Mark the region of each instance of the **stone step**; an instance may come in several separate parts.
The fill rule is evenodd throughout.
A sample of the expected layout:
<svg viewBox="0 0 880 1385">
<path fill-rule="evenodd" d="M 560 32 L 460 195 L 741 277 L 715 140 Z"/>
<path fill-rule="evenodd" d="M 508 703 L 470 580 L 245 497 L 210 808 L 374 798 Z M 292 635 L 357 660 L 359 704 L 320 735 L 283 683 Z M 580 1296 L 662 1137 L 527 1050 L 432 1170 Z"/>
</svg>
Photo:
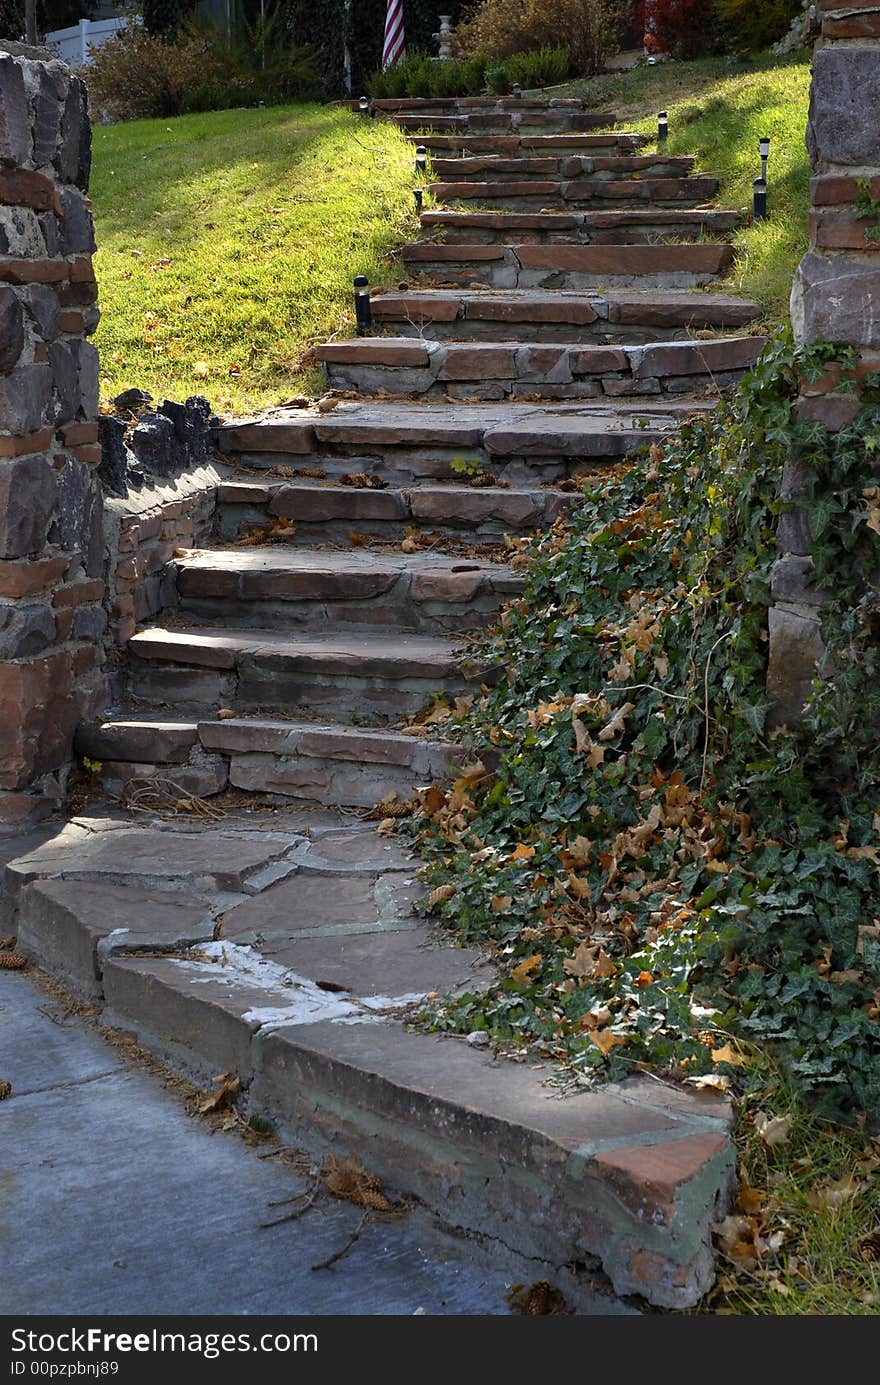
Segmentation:
<svg viewBox="0 0 880 1385">
<path fill-rule="evenodd" d="M 424 144 L 428 150 L 451 156 L 497 155 L 503 157 L 531 157 L 549 152 L 555 156 L 587 154 L 591 151 L 601 151 L 616 154 L 634 153 L 646 142 L 647 136 L 634 132 L 603 131 L 598 133 L 584 134 L 569 133 L 534 135 L 487 135 L 483 136 L 408 133 L 405 137 L 415 145 Z"/>
<path fill-rule="evenodd" d="M 547 1080 L 553 1069 L 496 1058 L 487 1048 L 406 1028 L 412 1005 L 428 995 L 481 990 L 494 978 L 490 960 L 476 949 L 451 948 L 413 908 L 420 891 L 414 858 L 366 824 L 323 811 L 316 823 L 306 813 L 191 827 L 110 817 L 66 824 L 52 839 L 11 863 L 6 872 L 22 952 L 102 1010 L 102 1023 L 132 1035 L 160 1059 L 209 1081 L 219 1072 L 234 1072 L 245 1094 L 238 1109 L 275 1119 L 282 1141 L 315 1156 L 355 1154 L 394 1193 L 416 1198 L 458 1233 L 530 1258 L 555 1280 L 564 1265 L 576 1283 L 603 1271 L 616 1294 L 641 1296 L 661 1308 L 693 1306 L 713 1282 L 712 1226 L 729 1210 L 736 1181 L 730 1106 L 724 1099 L 644 1076 L 563 1095 Z"/>
<path fill-rule="evenodd" d="M 376 327 L 389 329 L 394 335 L 422 337 L 427 328 L 432 339 L 604 343 L 641 342 L 689 337 L 696 331 L 742 329 L 762 318 L 762 308 L 753 301 L 727 294 L 656 290 L 651 292 L 623 289 L 576 294 L 549 290 L 525 290 L 491 293 L 460 289 L 404 290 L 376 294 L 371 302 Z"/>
<path fill-rule="evenodd" d="M 716 198 L 722 180 L 714 175 L 702 174 L 688 177 L 603 179 L 588 177 L 566 180 L 553 177 L 529 180 L 504 179 L 462 180 L 429 183 L 426 190 L 445 205 L 473 201 L 485 206 L 509 210 L 537 210 L 545 207 L 574 206 L 585 203 L 598 207 L 646 206 L 698 208 Z"/>
<path fill-rule="evenodd" d="M 338 341 L 318 349 L 315 356 L 324 362 L 330 386 L 363 394 L 392 393 L 416 397 L 443 397 L 497 399 L 530 395 L 543 398 L 571 399 L 607 396 L 677 394 L 695 395 L 734 386 L 757 360 L 767 341 L 763 336 L 746 336 L 616 347 L 562 343 L 474 342 L 462 343 L 383 337 Z"/>
<path fill-rule="evenodd" d="M 145 780 L 158 781 L 169 790 L 209 797 L 229 786 L 284 798 L 355 807 L 369 807 L 394 792 L 402 800 L 410 798 L 417 787 L 443 778 L 466 753 L 459 745 L 396 731 L 318 722 L 239 717 L 207 720 L 171 721 L 162 717 L 120 713 L 100 722 L 81 724 L 76 737 L 75 752 L 101 764 L 98 776 L 106 792 L 123 798 Z"/>
<path fill-rule="evenodd" d="M 686 178 L 692 171 L 697 160 L 691 156 L 585 153 L 576 155 L 536 152 L 512 157 L 496 154 L 451 158 L 436 157 L 431 160 L 430 171 L 437 183 L 449 182 L 454 183 L 474 181 L 487 183 L 559 180 L 590 181 L 600 184 L 628 179 L 638 182 L 644 179 L 657 180 Z M 597 187 L 596 196 L 601 196 L 601 188 Z"/>
<path fill-rule="evenodd" d="M 293 634 L 309 629 L 366 630 L 388 628 L 405 632 L 441 635 L 487 625 L 497 618 L 501 606 L 523 590 L 523 577 L 504 564 L 421 552 L 313 550 L 276 546 L 202 550 L 175 559 L 172 565 L 178 605 L 188 619 L 259 629 L 283 629 Z"/>
<path fill-rule="evenodd" d="M 714 407 L 714 400 L 646 397 L 611 402 L 544 404 L 509 402 L 469 404 L 344 401 L 327 414 L 314 409 L 279 410 L 255 420 L 232 423 L 218 430 L 222 451 L 248 470 L 319 465 L 329 479 L 355 471 L 397 484 L 457 478 L 463 468 L 492 475 L 518 488 L 552 483 L 620 459 L 660 439 L 696 410 Z"/>
<path fill-rule="evenodd" d="M 467 136 L 503 135 L 518 134 L 522 135 L 584 133 L 607 129 L 616 123 L 614 117 L 607 114 L 574 110 L 529 108 L 519 109 L 476 109 L 455 114 L 426 112 L 420 113 L 387 113 L 384 117 L 407 132 L 437 132 Z"/>
<path fill-rule="evenodd" d="M 128 643 L 127 694 L 132 700 L 158 706 L 212 710 L 309 712 L 340 717 L 354 715 L 378 723 L 420 710 L 437 693 L 461 694 L 487 674 L 475 668 L 459 652 L 461 641 L 404 633 L 372 633 L 328 630 L 319 634 L 288 635 L 270 630 L 201 627 L 181 624 L 140 629 Z"/>
<path fill-rule="evenodd" d="M 466 287 L 478 280 L 488 287 L 499 289 L 555 289 L 574 291 L 598 287 L 684 288 L 701 286 L 727 274 L 735 256 L 731 245 L 722 241 L 676 244 L 515 244 L 451 244 L 427 240 L 403 246 L 400 255 L 409 269 L 444 284 L 458 283 Z"/>
<path fill-rule="evenodd" d="M 255 480 L 221 482 L 217 493 L 216 530 L 221 541 L 235 539 L 280 518 L 291 522 L 295 531 L 290 540 L 294 545 L 321 542 L 351 543 L 351 533 L 398 542 L 411 530 L 426 531 L 444 538 L 497 542 L 506 532 L 523 533 L 548 526 L 581 504 L 580 494 L 550 489 L 421 484 L 408 489 L 345 486 L 313 479 L 271 483 Z"/>
<path fill-rule="evenodd" d="M 589 109 L 583 99 L 576 97 L 552 98 L 533 96 L 514 96 L 485 95 L 479 96 L 376 98 L 370 101 L 370 110 L 379 114 L 416 115 L 427 113 L 447 114 L 496 111 L 582 112 Z M 615 124 L 615 116 L 607 115 L 602 118 L 609 124 Z M 351 107 L 355 111 L 359 109 L 358 102 L 352 100 Z"/>
<path fill-rule="evenodd" d="M 743 214 L 734 210 L 720 209 L 633 208 L 616 211 L 580 211 L 518 213 L 435 210 L 423 212 L 420 217 L 421 226 L 428 233 L 441 234 L 445 243 L 518 245 L 528 243 L 655 244 L 664 240 L 689 241 L 728 235 L 740 224 Z"/>
</svg>

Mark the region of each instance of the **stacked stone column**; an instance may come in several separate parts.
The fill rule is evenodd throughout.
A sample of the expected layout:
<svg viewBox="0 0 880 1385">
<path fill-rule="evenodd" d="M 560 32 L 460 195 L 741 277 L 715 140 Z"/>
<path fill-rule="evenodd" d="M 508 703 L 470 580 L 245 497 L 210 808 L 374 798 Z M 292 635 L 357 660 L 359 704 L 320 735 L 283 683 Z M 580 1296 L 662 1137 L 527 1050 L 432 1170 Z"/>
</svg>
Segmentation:
<svg viewBox="0 0 880 1385">
<path fill-rule="evenodd" d="M 98 356 L 86 337 L 98 325 L 97 292 L 91 257 L 95 247 L 87 193 L 90 161 L 90 133 L 85 86 L 59 61 L 35 58 L 13 45 L 0 45 L 0 828 L 40 815 L 62 799 L 74 731 L 78 722 L 98 709 L 104 694 L 102 639 L 104 629 L 102 507 L 98 478 Z"/>
<path fill-rule="evenodd" d="M 802 384 L 798 410 L 802 417 L 822 423 L 833 432 L 848 424 L 860 407 L 858 388 L 865 375 L 880 371 L 880 214 L 865 215 L 870 205 L 865 196 L 880 199 L 880 0 L 820 0 L 821 34 L 814 55 L 807 143 L 814 172 L 811 183 L 810 250 L 797 268 L 790 311 L 796 339 L 801 345 L 824 342 L 857 349 L 857 367 L 848 373 L 832 360 L 821 381 Z M 795 507 L 781 519 L 778 538 L 782 556 L 774 569 L 768 680 L 776 724 L 798 720 L 823 653 L 819 627 L 822 596 L 811 584 L 810 532 L 805 512 Z M 791 460 L 783 480 L 783 498 L 796 502 L 804 480 L 797 460 Z"/>
</svg>

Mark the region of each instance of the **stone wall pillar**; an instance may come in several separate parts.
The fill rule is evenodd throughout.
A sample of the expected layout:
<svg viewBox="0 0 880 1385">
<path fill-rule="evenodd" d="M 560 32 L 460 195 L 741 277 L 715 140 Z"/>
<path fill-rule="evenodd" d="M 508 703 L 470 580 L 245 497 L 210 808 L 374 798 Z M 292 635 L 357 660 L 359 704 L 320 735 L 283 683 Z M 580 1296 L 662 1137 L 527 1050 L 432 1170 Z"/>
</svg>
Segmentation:
<svg viewBox="0 0 880 1385">
<path fill-rule="evenodd" d="M 814 173 L 811 183 L 810 249 L 798 267 L 792 292 L 791 315 L 796 341 L 805 345 L 821 341 L 858 349 L 859 364 L 847 379 L 833 361 L 820 382 L 801 385 L 800 416 L 822 423 L 833 432 L 850 422 L 860 406 L 858 383 L 865 374 L 880 372 L 880 215 L 865 217 L 865 193 L 880 198 L 880 0 L 820 0 L 821 34 L 814 53 L 807 144 Z M 773 575 L 768 681 L 776 724 L 798 720 L 823 653 L 818 621 L 822 596 L 811 586 L 810 530 L 803 511 L 795 509 L 780 521 L 779 542 L 782 553 Z M 796 460 L 791 461 L 783 480 L 783 498 L 796 501 L 802 481 Z"/>
<path fill-rule="evenodd" d="M 98 325 L 97 292 L 91 257 L 95 247 L 87 193 L 91 144 L 85 87 L 63 64 L 14 45 L 0 44 L 0 828 L 37 816 L 62 799 L 76 723 L 97 710 L 104 695 L 102 636 L 104 631 L 102 505 L 98 477 L 98 357 L 86 337 Z"/>
</svg>

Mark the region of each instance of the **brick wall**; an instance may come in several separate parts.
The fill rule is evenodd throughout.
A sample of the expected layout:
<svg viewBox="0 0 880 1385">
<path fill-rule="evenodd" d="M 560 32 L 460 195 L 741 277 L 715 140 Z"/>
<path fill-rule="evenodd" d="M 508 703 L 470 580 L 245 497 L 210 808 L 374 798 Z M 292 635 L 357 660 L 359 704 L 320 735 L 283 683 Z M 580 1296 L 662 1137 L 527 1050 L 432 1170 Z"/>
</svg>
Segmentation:
<svg viewBox="0 0 880 1385">
<path fill-rule="evenodd" d="M 814 173 L 811 186 L 810 249 L 796 271 L 790 310 L 796 339 L 804 345 L 819 341 L 858 348 L 859 365 L 849 378 L 832 362 L 821 381 L 802 385 L 799 412 L 835 431 L 849 422 L 860 407 L 858 385 L 864 374 L 880 371 L 880 247 L 867 235 L 873 221 L 859 216 L 859 183 L 866 179 L 875 197 L 880 195 L 880 0 L 820 0 L 821 34 L 814 53 L 807 145 Z M 805 514 L 796 507 L 781 520 L 778 538 L 782 555 L 774 570 L 768 690 L 774 698 L 776 724 L 797 720 L 823 656 L 818 620 L 822 596 L 811 584 L 810 533 Z M 783 480 L 783 497 L 795 503 L 803 480 L 797 461 L 791 461 Z"/>
<path fill-rule="evenodd" d="M 90 161 L 90 135 L 85 88 L 60 62 L 35 59 L 0 43 L 0 828 L 37 815 L 61 800 L 75 725 L 99 706 L 104 696 L 102 638 L 105 627 L 101 493 L 98 477 L 98 357 L 87 338 L 98 322 L 97 291 L 92 267 L 93 233 L 87 193 Z"/>
</svg>

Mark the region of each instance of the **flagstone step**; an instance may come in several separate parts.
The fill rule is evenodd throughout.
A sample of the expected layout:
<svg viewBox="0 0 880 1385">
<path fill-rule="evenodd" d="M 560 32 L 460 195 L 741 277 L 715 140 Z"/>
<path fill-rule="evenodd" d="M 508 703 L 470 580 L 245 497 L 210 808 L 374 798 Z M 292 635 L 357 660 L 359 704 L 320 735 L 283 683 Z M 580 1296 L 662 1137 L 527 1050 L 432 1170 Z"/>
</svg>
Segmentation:
<svg viewBox="0 0 880 1385">
<path fill-rule="evenodd" d="M 448 244 L 427 240 L 403 246 L 400 253 L 404 263 L 414 272 L 428 276 L 445 284 L 457 282 L 466 287 L 478 280 L 492 289 L 554 289 L 576 291 L 600 286 L 679 288 L 697 287 L 727 274 L 734 257 L 732 245 L 722 241 L 676 244 L 515 244 Z"/>
<path fill-rule="evenodd" d="M 742 329 L 762 318 L 762 309 L 758 303 L 733 295 L 705 292 L 620 289 L 579 293 L 534 289 L 491 293 L 459 289 L 409 289 L 376 294 L 371 302 L 375 326 L 392 331 L 395 336 L 422 337 L 429 328 L 432 339 L 601 343 L 643 342 L 690 337 L 695 331 Z"/>
<path fill-rule="evenodd" d="M 714 175 L 702 174 L 682 177 L 624 177 L 603 179 L 591 175 L 566 180 L 554 177 L 527 179 L 489 178 L 428 183 L 427 189 L 438 201 L 447 204 L 474 202 L 491 209 L 497 207 L 509 210 L 529 210 L 589 203 L 594 206 L 613 208 L 624 206 L 698 207 L 716 198 L 722 180 Z"/>
<path fill-rule="evenodd" d="M 459 695 L 488 675 L 475 667 L 459 652 L 461 641 L 397 632 L 385 633 L 337 631 L 291 635 L 269 630 L 208 627 L 182 624 L 158 625 L 140 630 L 128 642 L 127 697 L 150 705 L 212 710 L 310 712 L 339 717 L 353 714 L 376 723 L 420 710 L 438 691 Z"/>
<path fill-rule="evenodd" d="M 371 807 L 390 793 L 406 801 L 418 786 L 443 779 L 466 754 L 462 747 L 443 740 L 389 730 L 318 722 L 239 717 L 207 720 L 171 721 L 156 715 L 119 714 L 99 722 L 79 726 L 74 749 L 102 767 L 96 772 L 105 790 L 121 798 L 143 781 L 155 780 L 188 793 L 205 773 L 206 762 L 220 765 L 222 785 L 289 799 L 356 807 Z"/>
<path fill-rule="evenodd" d="M 436 182 L 523 182 L 531 180 L 593 180 L 598 184 L 629 179 L 633 181 L 686 178 L 692 171 L 697 160 L 692 156 L 672 156 L 659 153 L 645 155 L 596 153 L 571 155 L 532 152 L 527 155 L 511 157 L 495 154 L 450 158 L 436 157 L 431 160 L 430 171 Z"/>
<path fill-rule="evenodd" d="M 412 1006 L 429 994 L 481 990 L 493 977 L 489 960 L 477 950 L 444 946 L 435 928 L 414 914 L 416 862 L 397 844 L 378 838 L 371 825 L 324 812 L 307 837 L 312 818 L 293 814 L 180 829 L 180 824 L 107 817 L 67 823 L 53 839 L 7 867 L 7 887 L 18 911 L 19 947 L 30 959 L 103 1008 L 102 1023 L 133 1035 L 159 1058 L 203 1079 L 231 1071 L 242 1084 L 241 1110 L 275 1118 L 284 1141 L 322 1156 L 353 1153 L 393 1191 L 415 1197 L 457 1231 L 532 1258 L 556 1278 L 555 1266 L 587 1278 L 602 1270 L 618 1294 L 639 1294 L 656 1306 L 680 1308 L 694 1304 L 713 1281 L 711 1228 L 730 1208 L 735 1163 L 727 1101 L 641 1076 L 563 1096 L 546 1081 L 552 1069 L 497 1059 L 486 1048 L 405 1028 Z"/>
<path fill-rule="evenodd" d="M 329 479 L 356 471 L 396 484 L 458 478 L 463 470 L 493 475 L 519 488 L 552 483 L 583 471 L 585 466 L 617 461 L 660 439 L 693 411 L 713 407 L 714 400 L 647 397 L 600 403 L 535 403 L 509 402 L 469 404 L 344 401 L 327 414 L 314 409 L 280 410 L 251 421 L 241 421 L 221 427 L 218 435 L 221 451 L 247 469 L 319 465 Z"/>
<path fill-rule="evenodd" d="M 366 630 L 388 627 L 405 632 L 441 635 L 486 625 L 498 616 L 501 606 L 523 590 L 523 577 L 505 564 L 426 553 L 294 549 L 278 546 L 201 550 L 176 558 L 171 567 L 179 609 L 189 619 L 257 629 L 284 629 L 293 634 L 305 629 Z"/>
<path fill-rule="evenodd" d="M 383 112 L 384 117 L 405 131 L 432 132 L 465 135 L 522 135 L 575 133 L 580 134 L 609 128 L 616 123 L 615 116 L 606 113 L 569 109 L 547 109 L 526 106 L 521 108 L 475 109 L 455 113 L 438 113 L 427 109 L 421 112 Z"/>
<path fill-rule="evenodd" d="M 582 134 L 570 133 L 525 135 L 472 135 L 423 133 L 407 133 L 406 138 L 415 145 L 422 144 L 430 151 L 435 151 L 440 155 L 497 155 L 503 157 L 530 157 L 550 152 L 555 156 L 586 154 L 592 151 L 619 154 L 635 153 L 648 139 L 638 132 L 607 130 L 596 133 Z"/>
<path fill-rule="evenodd" d="M 374 98 L 370 100 L 370 110 L 382 114 L 457 113 L 499 111 L 583 112 L 589 108 L 584 100 L 578 97 L 559 97 L 500 95 L 482 95 L 478 96 Z M 358 101 L 351 100 L 351 109 L 356 111 L 360 108 Z M 604 119 L 611 124 L 615 123 L 615 116 L 605 115 Z"/>
<path fill-rule="evenodd" d="M 763 336 L 745 336 L 615 347 L 564 343 L 471 342 L 461 343 L 388 337 L 362 338 L 334 342 L 318 349 L 315 356 L 324 363 L 330 386 L 357 391 L 363 395 L 387 392 L 420 397 L 499 398 L 532 394 L 537 397 L 567 399 L 608 396 L 676 394 L 697 395 L 735 385 L 756 362 L 767 341 Z"/>
<path fill-rule="evenodd" d="M 420 217 L 421 228 L 430 233 L 441 233 L 444 243 L 517 245 L 527 243 L 654 244 L 663 240 L 690 241 L 730 234 L 740 223 L 743 215 L 735 210 L 704 208 L 697 209 L 657 208 L 650 207 L 611 211 L 478 212 L 435 210 L 423 212 Z"/>
<path fill-rule="evenodd" d="M 442 538 L 497 542 L 506 532 L 525 532 L 548 526 L 582 504 L 581 495 L 552 489 L 420 484 L 409 489 L 356 487 L 309 479 L 269 483 L 255 479 L 220 483 L 217 496 L 216 532 L 220 540 L 231 540 L 281 519 L 289 521 L 294 530 L 288 541 L 293 545 L 320 542 L 352 542 L 351 534 L 399 542 L 410 530 L 427 531 Z"/>
</svg>

